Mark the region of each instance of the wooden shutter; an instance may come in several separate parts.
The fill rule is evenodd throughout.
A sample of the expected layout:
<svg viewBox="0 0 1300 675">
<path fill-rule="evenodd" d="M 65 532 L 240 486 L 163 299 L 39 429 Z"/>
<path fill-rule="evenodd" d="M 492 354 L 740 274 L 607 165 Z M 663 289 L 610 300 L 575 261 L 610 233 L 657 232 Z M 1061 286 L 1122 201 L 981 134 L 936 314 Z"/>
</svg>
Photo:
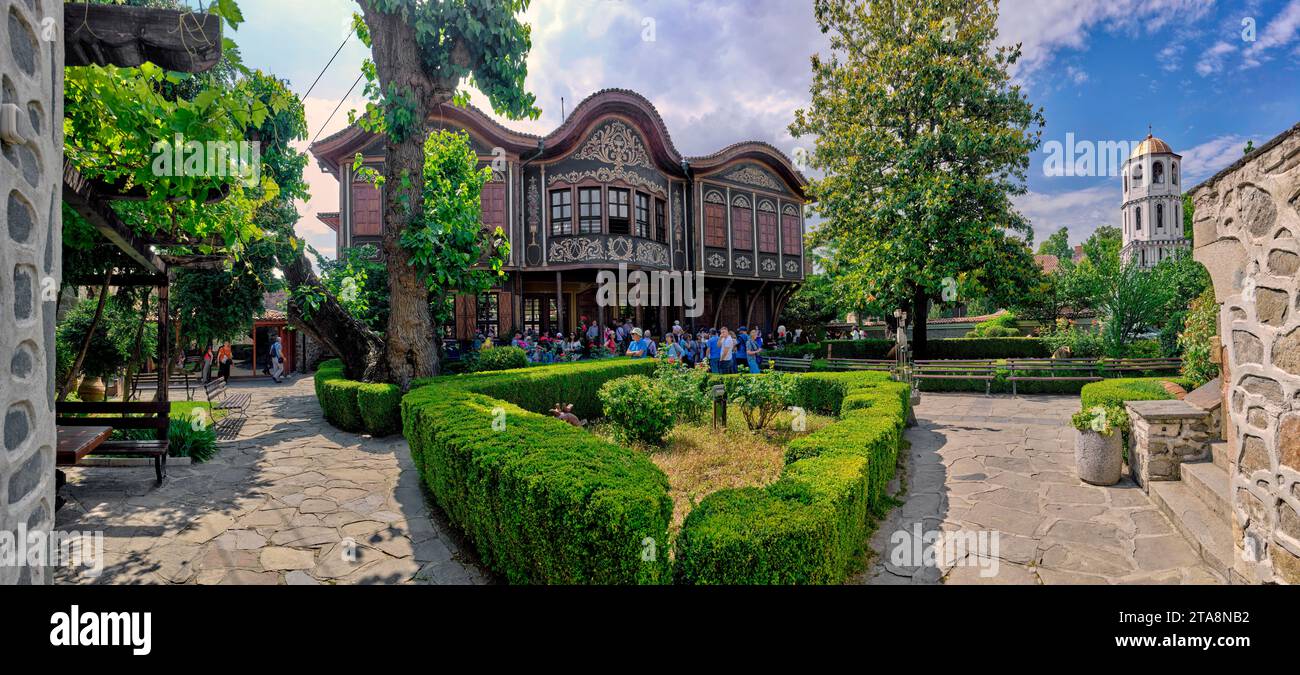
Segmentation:
<svg viewBox="0 0 1300 675">
<path fill-rule="evenodd" d="M 511 338 L 514 327 L 513 306 L 513 297 L 511 292 L 500 292 L 498 295 L 498 315 L 499 319 L 498 328 L 498 336 L 503 339 Z"/>
<path fill-rule="evenodd" d="M 462 294 L 455 296 L 455 334 L 457 340 L 474 340 L 476 320 L 476 300 L 472 295 Z"/>
</svg>

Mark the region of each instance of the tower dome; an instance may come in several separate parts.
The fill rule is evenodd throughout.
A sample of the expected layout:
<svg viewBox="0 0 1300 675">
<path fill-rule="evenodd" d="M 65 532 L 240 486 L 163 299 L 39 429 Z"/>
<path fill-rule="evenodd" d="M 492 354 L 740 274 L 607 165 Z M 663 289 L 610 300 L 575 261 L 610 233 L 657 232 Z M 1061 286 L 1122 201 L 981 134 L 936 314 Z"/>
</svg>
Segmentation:
<svg viewBox="0 0 1300 675">
<path fill-rule="evenodd" d="M 1123 240 L 1122 257 L 1125 263 L 1135 263 L 1145 267 L 1151 267 L 1189 247 L 1183 227 L 1183 211 L 1181 185 L 1181 156 L 1174 152 L 1169 144 L 1149 133 L 1143 140 L 1135 144 L 1121 171 L 1123 184 L 1122 221 Z"/>
</svg>

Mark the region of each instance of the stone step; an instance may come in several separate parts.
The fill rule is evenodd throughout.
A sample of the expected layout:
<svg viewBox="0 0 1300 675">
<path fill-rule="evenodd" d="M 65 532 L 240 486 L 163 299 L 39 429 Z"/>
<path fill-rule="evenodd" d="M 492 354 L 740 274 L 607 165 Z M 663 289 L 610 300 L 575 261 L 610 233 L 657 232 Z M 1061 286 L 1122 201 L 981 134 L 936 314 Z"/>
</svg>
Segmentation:
<svg viewBox="0 0 1300 675">
<path fill-rule="evenodd" d="M 1182 464 L 1180 468 L 1182 481 L 1190 488 L 1194 494 L 1206 504 L 1214 514 L 1229 523 L 1231 518 L 1229 484 L 1229 478 L 1226 470 L 1211 462 L 1191 462 Z"/>
<path fill-rule="evenodd" d="M 1213 464 L 1217 465 L 1226 472 L 1230 469 L 1230 451 L 1228 441 L 1219 441 L 1211 443 L 1211 457 Z"/>
<path fill-rule="evenodd" d="M 1230 521 L 1225 517 L 1214 513 L 1207 504 L 1198 497 L 1193 488 L 1183 481 L 1155 481 L 1150 484 L 1150 498 L 1171 521 L 1175 527 L 1188 541 L 1210 568 L 1227 579 L 1232 565 L 1233 555 Z"/>
</svg>

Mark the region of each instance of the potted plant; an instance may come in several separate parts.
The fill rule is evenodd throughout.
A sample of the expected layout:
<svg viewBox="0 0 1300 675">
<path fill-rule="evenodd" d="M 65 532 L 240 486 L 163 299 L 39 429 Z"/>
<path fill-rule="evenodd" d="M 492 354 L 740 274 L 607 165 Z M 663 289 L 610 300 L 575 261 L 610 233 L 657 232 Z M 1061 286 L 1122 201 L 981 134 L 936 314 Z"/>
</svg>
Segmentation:
<svg viewBox="0 0 1300 675">
<path fill-rule="evenodd" d="M 1126 417 L 1122 409 L 1112 405 L 1094 407 L 1075 414 L 1071 420 L 1076 430 L 1076 465 L 1079 478 L 1086 483 L 1103 486 L 1113 485 L 1120 480 L 1123 460 L 1122 433 L 1116 433 L 1121 431 Z"/>
</svg>

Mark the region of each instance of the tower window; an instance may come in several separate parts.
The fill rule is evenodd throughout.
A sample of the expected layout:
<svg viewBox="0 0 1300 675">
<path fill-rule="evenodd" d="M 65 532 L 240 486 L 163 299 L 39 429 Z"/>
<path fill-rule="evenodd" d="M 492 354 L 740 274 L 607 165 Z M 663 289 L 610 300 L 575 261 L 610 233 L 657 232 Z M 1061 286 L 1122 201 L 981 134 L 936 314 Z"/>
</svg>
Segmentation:
<svg viewBox="0 0 1300 675">
<path fill-rule="evenodd" d="M 1132 170 L 1132 179 L 1135 186 L 1141 184 L 1143 176 L 1142 166 L 1139 162 L 1139 164 L 1135 164 Z"/>
<path fill-rule="evenodd" d="M 1162 184 L 1164 181 L 1164 166 L 1162 162 L 1156 161 L 1153 166 L 1153 184 Z"/>
<path fill-rule="evenodd" d="M 1141 207 L 1135 207 L 1135 230 L 1139 232 L 1142 230 L 1142 220 Z"/>
<path fill-rule="evenodd" d="M 1176 162 L 1171 162 L 1171 183 L 1178 186 L 1178 166 Z"/>
<path fill-rule="evenodd" d="M 1163 204 L 1156 204 L 1156 233 L 1163 233 L 1164 225 L 1164 213 Z"/>
</svg>

